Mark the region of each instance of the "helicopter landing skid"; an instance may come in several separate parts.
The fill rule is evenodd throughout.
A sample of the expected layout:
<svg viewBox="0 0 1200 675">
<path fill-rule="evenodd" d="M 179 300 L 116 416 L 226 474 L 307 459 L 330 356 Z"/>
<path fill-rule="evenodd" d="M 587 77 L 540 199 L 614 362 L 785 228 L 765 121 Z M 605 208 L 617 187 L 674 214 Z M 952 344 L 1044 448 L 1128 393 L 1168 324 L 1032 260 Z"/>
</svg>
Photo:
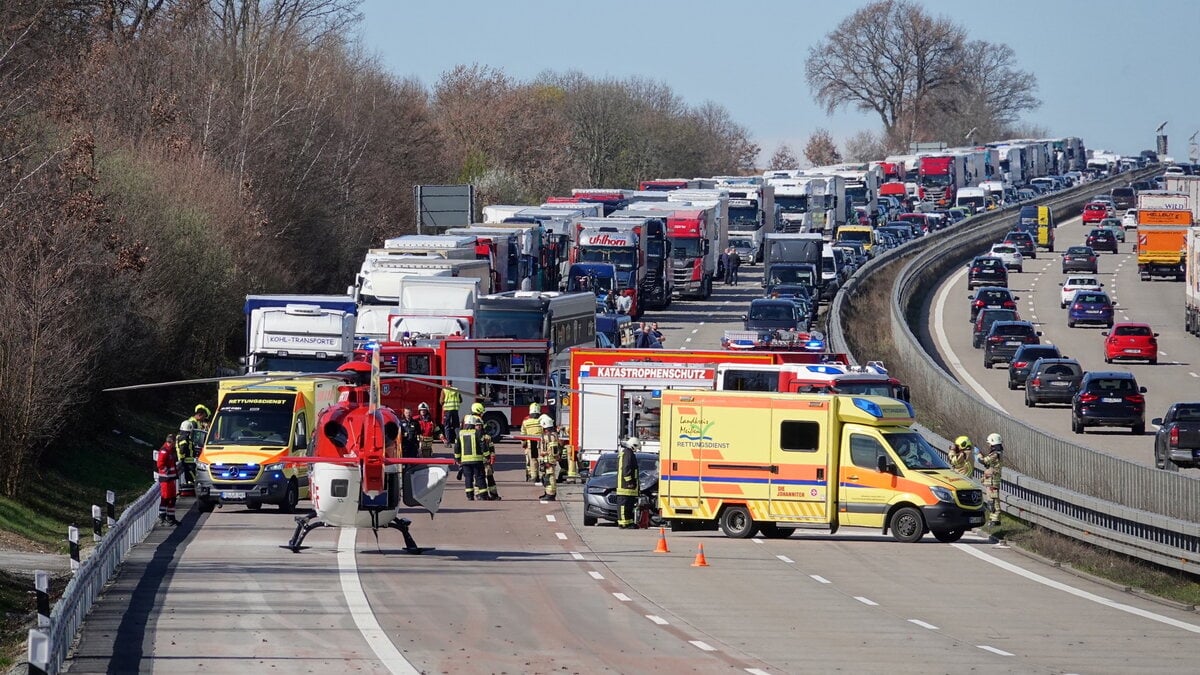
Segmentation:
<svg viewBox="0 0 1200 675">
<path fill-rule="evenodd" d="M 405 547 L 401 552 L 408 554 L 417 555 L 434 549 L 430 547 L 419 547 L 412 536 L 409 531 L 410 519 L 395 517 L 387 525 L 387 527 L 399 530 L 402 534 L 405 542 Z"/>
<path fill-rule="evenodd" d="M 302 544 L 308 533 L 315 529 L 328 526 L 324 521 L 316 520 L 316 516 L 315 512 L 311 512 L 304 516 L 299 516 L 295 518 L 297 524 L 293 536 L 289 542 L 285 547 L 296 553 L 303 549 Z"/>
</svg>

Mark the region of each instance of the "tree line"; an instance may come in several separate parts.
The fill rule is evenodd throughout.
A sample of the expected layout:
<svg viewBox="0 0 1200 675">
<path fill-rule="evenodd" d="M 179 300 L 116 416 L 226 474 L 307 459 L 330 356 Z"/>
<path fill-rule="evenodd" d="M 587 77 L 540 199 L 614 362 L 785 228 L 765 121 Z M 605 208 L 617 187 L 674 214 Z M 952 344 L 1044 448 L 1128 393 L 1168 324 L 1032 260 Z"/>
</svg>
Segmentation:
<svg viewBox="0 0 1200 675">
<path fill-rule="evenodd" d="M 758 148 L 724 108 L 713 103 L 689 104 L 662 82 L 550 72 L 524 82 L 488 66 L 458 66 L 430 85 L 391 74 L 355 40 L 359 0 L 6 0 L 0 8 L 0 317 L 0 494 L 16 496 L 55 443 L 82 443 L 97 430 L 107 430 L 113 399 L 97 393 L 105 386 L 207 375 L 234 362 L 242 347 L 242 303 L 246 293 L 344 293 L 366 249 L 387 237 L 414 231 L 412 185 L 466 182 L 478 184 L 482 203 L 533 202 L 576 186 L 630 186 L 645 178 L 741 173 L 753 167 Z"/>
</svg>

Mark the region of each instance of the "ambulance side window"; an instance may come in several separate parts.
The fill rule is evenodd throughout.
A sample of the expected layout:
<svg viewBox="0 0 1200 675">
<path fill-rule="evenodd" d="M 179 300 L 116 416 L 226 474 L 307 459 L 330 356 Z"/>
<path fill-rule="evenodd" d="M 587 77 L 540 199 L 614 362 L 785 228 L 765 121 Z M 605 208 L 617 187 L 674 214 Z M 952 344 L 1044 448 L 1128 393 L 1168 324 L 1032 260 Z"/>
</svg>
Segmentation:
<svg viewBox="0 0 1200 675">
<path fill-rule="evenodd" d="M 850 434 L 850 451 L 852 463 L 856 466 L 873 470 L 878 467 L 878 456 L 886 456 L 886 452 L 877 439 L 859 434 Z"/>
<path fill-rule="evenodd" d="M 293 448 L 293 452 L 297 454 L 305 454 L 308 446 L 308 435 L 307 430 L 306 417 L 304 412 L 300 412 L 297 416 L 294 433 Z"/>
<path fill-rule="evenodd" d="M 780 450 L 790 452 L 816 452 L 819 446 L 820 434 L 820 423 L 809 421 L 802 421 L 786 420 L 780 422 Z"/>
</svg>

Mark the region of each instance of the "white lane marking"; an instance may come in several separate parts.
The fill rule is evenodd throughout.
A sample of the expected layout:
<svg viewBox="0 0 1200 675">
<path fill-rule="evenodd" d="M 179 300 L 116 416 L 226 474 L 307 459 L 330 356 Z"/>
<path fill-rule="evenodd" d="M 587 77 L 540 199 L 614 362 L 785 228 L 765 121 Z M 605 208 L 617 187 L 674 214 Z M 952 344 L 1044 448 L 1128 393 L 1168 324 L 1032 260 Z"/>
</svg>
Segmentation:
<svg viewBox="0 0 1200 675">
<path fill-rule="evenodd" d="M 795 561 L 784 555 L 776 555 L 777 559 L 789 564 L 794 564 Z"/>
<path fill-rule="evenodd" d="M 939 348 L 945 356 L 950 367 L 965 384 L 973 389 L 979 396 L 983 400 L 997 409 L 1004 410 L 985 388 L 968 373 L 956 353 L 951 347 L 944 326 L 944 312 L 946 300 L 952 286 L 957 283 L 959 277 L 966 275 L 969 269 L 964 267 L 944 283 L 938 295 L 934 310 L 935 333 Z"/>
<path fill-rule="evenodd" d="M 703 651 L 716 651 L 716 649 L 710 645 L 702 641 L 698 640 L 692 640 L 688 642 Z"/>
<path fill-rule="evenodd" d="M 588 573 L 590 577 L 596 580 L 603 580 L 604 576 L 600 573 L 596 571 L 589 571 Z"/>
<path fill-rule="evenodd" d="M 668 621 L 656 615 L 645 615 L 645 617 L 653 622 L 658 625 L 669 625 Z"/>
<path fill-rule="evenodd" d="M 358 576 L 355 551 L 357 530 L 353 528 L 343 528 L 340 533 L 338 543 L 338 565 L 342 591 L 350 613 L 364 639 L 387 670 L 392 674 L 419 675 L 419 671 L 409 662 L 387 636 L 372 611 Z"/>
<path fill-rule="evenodd" d="M 1014 654 L 986 645 L 977 645 L 977 647 L 983 650 L 1002 656 L 1013 656 Z"/>
<path fill-rule="evenodd" d="M 810 579 L 811 578 L 819 583 L 826 584 L 832 583 L 827 579 L 819 575 L 815 575 L 810 575 Z"/>
<path fill-rule="evenodd" d="M 871 606 L 876 606 L 879 604 L 867 598 L 862 596 L 854 596 L 856 600 L 866 605 Z"/>
<path fill-rule="evenodd" d="M 1196 378 L 1200 378 L 1200 375 L 1194 372 L 1189 372 L 1188 374 L 1193 377 Z"/>
<path fill-rule="evenodd" d="M 580 553 L 576 552 L 571 552 L 571 556 L 576 560 L 584 560 L 584 556 Z"/>
<path fill-rule="evenodd" d="M 698 327 L 697 329 L 693 329 L 692 334 L 696 334 L 698 331 Z"/>
<path fill-rule="evenodd" d="M 927 629 L 932 630 L 940 630 L 937 626 L 933 625 L 921 620 L 917 619 L 909 619 L 908 621 L 914 624 Z"/>
<path fill-rule="evenodd" d="M 613 594 L 615 598 L 622 602 L 631 602 L 631 598 L 629 598 L 626 594 L 618 592 L 614 592 Z"/>
<path fill-rule="evenodd" d="M 684 342 L 687 343 L 692 341 L 692 337 L 688 337 L 684 339 Z"/>
<path fill-rule="evenodd" d="M 556 518 L 555 516 L 551 514 L 547 514 L 545 517 L 548 522 L 556 522 Z"/>
<path fill-rule="evenodd" d="M 557 538 L 561 540 L 565 540 L 568 538 L 566 534 L 561 532 L 556 532 L 555 534 Z"/>
<path fill-rule="evenodd" d="M 761 669 L 755 668 L 746 668 L 745 671 L 751 675 L 771 675 L 766 671 Z"/>
<path fill-rule="evenodd" d="M 978 550 L 973 546 L 955 543 L 951 545 L 988 563 L 1033 581 L 1087 600 L 1115 609 L 1195 633 L 1200 634 L 1200 625 L 1184 622 L 1152 612 L 1118 602 L 1048 578 L 1010 563 Z"/>
<path fill-rule="evenodd" d="M 752 543 L 753 542 L 757 544 L 763 544 L 764 540 L 760 538 L 756 537 L 752 539 Z"/>
</svg>

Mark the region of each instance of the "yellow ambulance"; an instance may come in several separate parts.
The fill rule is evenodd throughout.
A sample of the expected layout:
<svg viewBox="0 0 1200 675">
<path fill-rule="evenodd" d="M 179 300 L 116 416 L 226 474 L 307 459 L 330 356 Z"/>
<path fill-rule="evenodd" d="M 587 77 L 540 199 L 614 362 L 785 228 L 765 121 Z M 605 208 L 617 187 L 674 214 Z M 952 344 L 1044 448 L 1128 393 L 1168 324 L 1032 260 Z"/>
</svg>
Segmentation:
<svg viewBox="0 0 1200 675">
<path fill-rule="evenodd" d="M 284 466 L 283 457 L 309 455 L 318 414 L 338 399 L 340 381 L 299 376 L 295 379 L 272 380 L 265 383 L 260 379 L 222 381 L 218 394 L 218 405 L 196 464 L 196 498 L 201 512 L 211 512 L 217 505 L 242 504 L 253 511 L 265 504 L 275 504 L 284 512 L 293 512 L 299 499 L 309 497 L 308 465 Z"/>
<path fill-rule="evenodd" d="M 952 542 L 985 521 L 981 486 L 951 470 L 944 457 L 913 430 L 914 414 L 910 404 L 889 397 L 712 391 L 663 390 L 662 399 L 659 500 L 662 517 L 681 528 L 720 528 L 728 537 L 788 537 L 799 527 L 827 527 L 834 533 L 841 526 L 876 527 L 900 541 L 914 542 L 930 531 L 939 541 Z"/>
</svg>

